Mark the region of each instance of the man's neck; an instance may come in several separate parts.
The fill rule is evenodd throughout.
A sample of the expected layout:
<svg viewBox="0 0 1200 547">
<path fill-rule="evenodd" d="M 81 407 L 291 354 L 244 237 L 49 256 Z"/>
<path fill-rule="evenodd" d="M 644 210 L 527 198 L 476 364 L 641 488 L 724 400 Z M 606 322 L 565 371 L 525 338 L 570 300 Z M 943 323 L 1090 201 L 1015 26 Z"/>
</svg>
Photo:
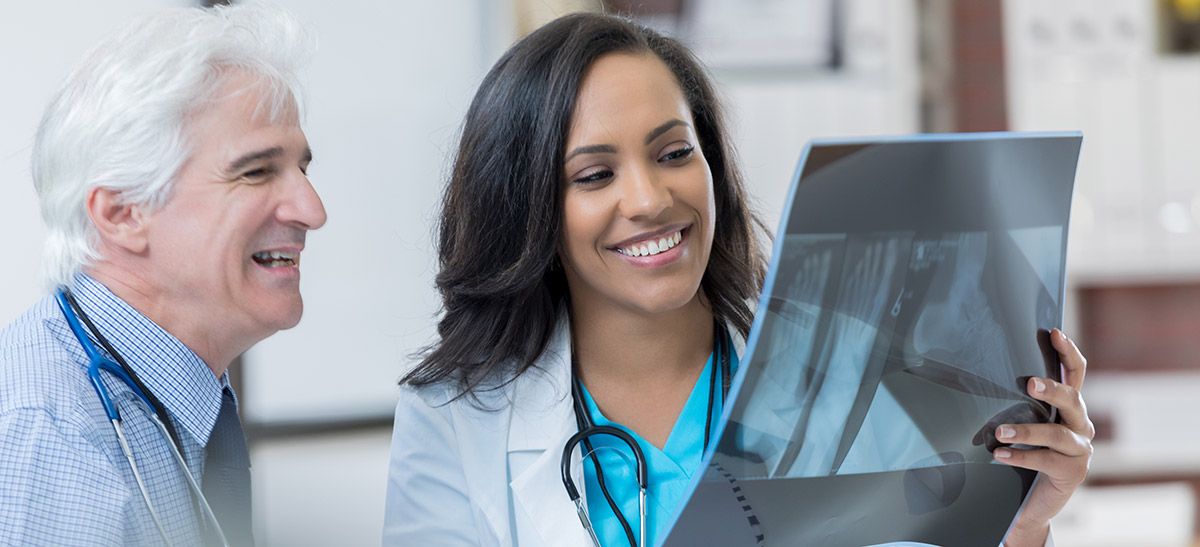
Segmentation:
<svg viewBox="0 0 1200 547">
<path fill-rule="evenodd" d="M 113 294 L 176 338 L 197 355 L 212 371 L 217 378 L 221 377 L 235 358 L 250 347 L 253 343 L 240 340 L 234 329 L 183 305 L 174 305 L 164 297 L 164 292 L 153 289 L 154 285 L 135 272 L 106 262 L 100 262 L 87 269 L 86 274 L 109 289 Z"/>
</svg>

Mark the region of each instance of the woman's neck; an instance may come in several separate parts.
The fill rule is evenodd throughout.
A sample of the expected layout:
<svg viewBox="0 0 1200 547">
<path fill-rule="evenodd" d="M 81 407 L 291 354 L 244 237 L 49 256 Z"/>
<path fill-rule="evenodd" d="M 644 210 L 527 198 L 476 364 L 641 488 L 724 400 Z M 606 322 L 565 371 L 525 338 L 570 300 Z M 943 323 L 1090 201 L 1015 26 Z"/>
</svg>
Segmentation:
<svg viewBox="0 0 1200 547">
<path fill-rule="evenodd" d="M 648 314 L 607 305 L 579 305 L 573 302 L 571 308 L 573 347 L 579 369 L 575 371 L 586 380 L 590 377 L 614 377 L 630 383 L 653 382 L 691 375 L 703 367 L 713 347 L 713 314 L 699 295 L 678 309 L 662 313 Z"/>
<path fill-rule="evenodd" d="M 713 314 L 698 295 L 682 308 L 659 314 L 644 314 L 609 306 L 571 305 L 571 321 L 577 374 L 604 415 L 609 419 L 628 427 L 659 448 L 663 448 L 683 407 L 707 361 L 713 346 Z"/>
</svg>

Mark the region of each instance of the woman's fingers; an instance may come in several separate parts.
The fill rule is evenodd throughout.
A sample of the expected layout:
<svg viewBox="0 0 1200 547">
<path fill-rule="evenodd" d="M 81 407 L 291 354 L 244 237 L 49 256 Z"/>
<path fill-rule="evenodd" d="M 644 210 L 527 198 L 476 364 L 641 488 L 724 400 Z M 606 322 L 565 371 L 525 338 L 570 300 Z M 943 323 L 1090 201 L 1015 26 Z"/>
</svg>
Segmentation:
<svg viewBox="0 0 1200 547">
<path fill-rule="evenodd" d="M 1090 456 L 1092 452 L 1092 446 L 1089 438 L 1060 424 L 1006 424 L 998 427 L 995 431 L 997 439 L 1004 443 L 1028 445 L 1047 448 L 1051 450 L 1069 456 Z"/>
<path fill-rule="evenodd" d="M 1051 334 L 1052 344 L 1060 356 L 1060 360 L 1064 369 L 1064 382 L 1076 390 L 1081 390 L 1086 373 L 1087 361 L 1075 343 L 1070 340 L 1060 329 L 1054 328 Z"/>
<path fill-rule="evenodd" d="M 993 455 L 997 461 L 1005 464 L 1037 471 L 1046 475 L 1059 488 L 1069 492 L 1082 483 L 1087 473 L 1089 460 L 1089 456 L 1068 456 L 1050 449 L 1044 448 L 1025 450 L 1021 450 L 1009 448 L 999 448 L 994 451 Z"/>
<path fill-rule="evenodd" d="M 1085 436 L 1089 439 L 1094 438 L 1095 433 L 1094 426 L 1087 414 L 1086 405 L 1080 392 L 1077 388 L 1046 378 L 1033 377 L 1028 380 L 1027 389 L 1031 397 L 1048 403 L 1057 408 L 1062 418 L 1063 424 L 1075 432 Z"/>
</svg>

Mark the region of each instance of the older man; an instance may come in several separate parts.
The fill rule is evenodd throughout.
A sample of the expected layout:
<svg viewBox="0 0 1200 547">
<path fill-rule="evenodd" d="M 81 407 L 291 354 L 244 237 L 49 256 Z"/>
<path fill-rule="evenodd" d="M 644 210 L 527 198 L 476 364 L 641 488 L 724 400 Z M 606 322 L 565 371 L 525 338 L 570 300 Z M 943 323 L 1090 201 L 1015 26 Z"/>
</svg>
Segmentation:
<svg viewBox="0 0 1200 547">
<path fill-rule="evenodd" d="M 33 150 L 33 175 L 49 234 L 45 249 L 52 292 L 0 333 L 0 544 L 251 544 L 248 453 L 226 371 L 236 356 L 277 331 L 297 325 L 302 313 L 298 268 L 307 233 L 326 222 L 324 207 L 305 174 L 312 157 L 301 127 L 295 80 L 297 64 L 308 58 L 309 41 L 290 15 L 266 6 L 169 11 L 138 21 L 102 44 L 69 78 L 44 115 Z"/>
</svg>

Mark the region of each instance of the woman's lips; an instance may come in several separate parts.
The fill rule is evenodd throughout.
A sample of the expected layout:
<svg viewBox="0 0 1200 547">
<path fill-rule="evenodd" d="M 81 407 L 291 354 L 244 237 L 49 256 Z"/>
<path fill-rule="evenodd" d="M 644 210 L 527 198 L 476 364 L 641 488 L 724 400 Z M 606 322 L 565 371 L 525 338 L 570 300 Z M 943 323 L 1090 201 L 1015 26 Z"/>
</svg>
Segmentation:
<svg viewBox="0 0 1200 547">
<path fill-rule="evenodd" d="M 650 237 L 615 247 L 610 250 L 620 256 L 622 260 L 636 267 L 653 268 L 664 266 L 678 260 L 685 250 L 688 241 L 689 226 L 674 231 L 663 233 L 657 237 Z"/>
</svg>

